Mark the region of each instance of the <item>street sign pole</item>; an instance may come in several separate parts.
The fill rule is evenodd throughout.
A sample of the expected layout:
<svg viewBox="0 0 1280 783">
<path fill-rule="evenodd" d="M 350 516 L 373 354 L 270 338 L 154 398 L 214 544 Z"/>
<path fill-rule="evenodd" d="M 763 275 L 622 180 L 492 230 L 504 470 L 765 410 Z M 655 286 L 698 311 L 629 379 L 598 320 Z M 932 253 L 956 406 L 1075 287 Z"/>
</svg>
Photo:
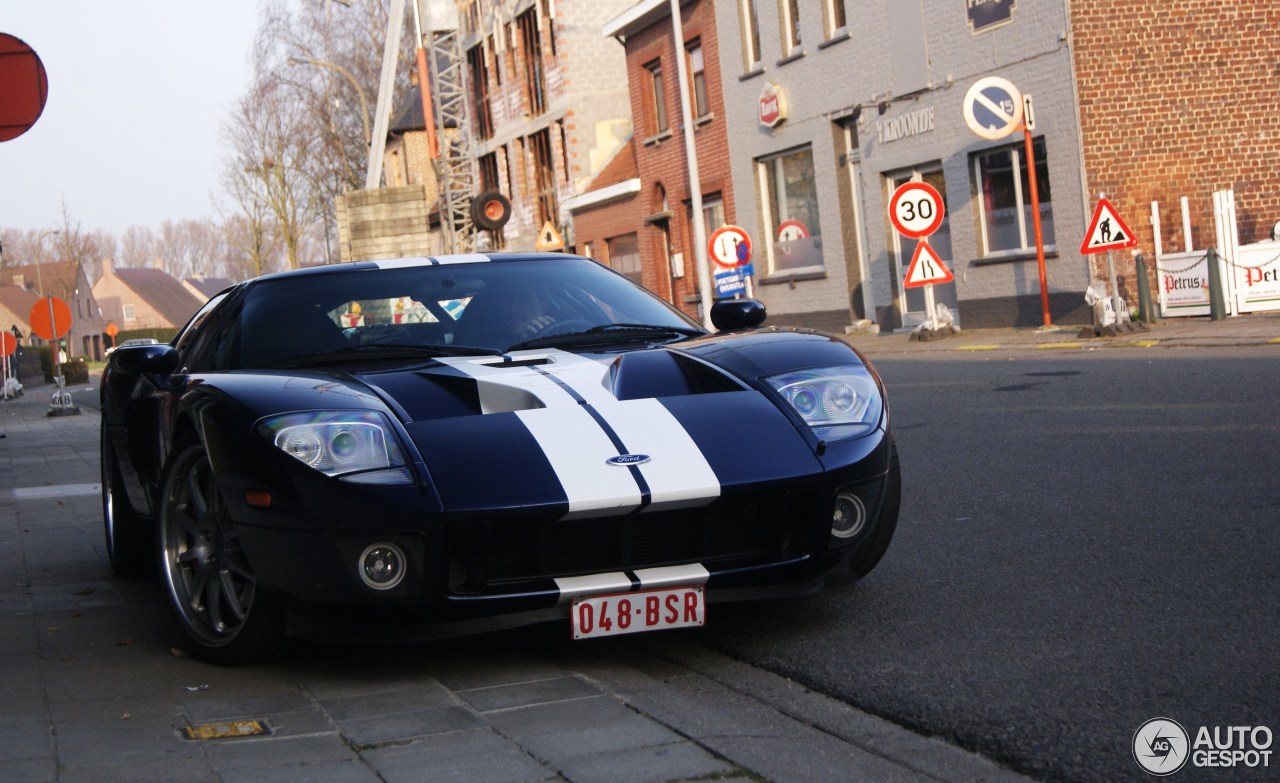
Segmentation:
<svg viewBox="0 0 1280 783">
<path fill-rule="evenodd" d="M 1036 169 L 1031 129 L 1025 120 L 1022 126 L 1025 143 L 1025 150 L 1032 207 L 1034 234 L 1036 247 L 1040 292 L 1044 327 L 1052 326 L 1050 312 L 1043 238 Z"/>
</svg>

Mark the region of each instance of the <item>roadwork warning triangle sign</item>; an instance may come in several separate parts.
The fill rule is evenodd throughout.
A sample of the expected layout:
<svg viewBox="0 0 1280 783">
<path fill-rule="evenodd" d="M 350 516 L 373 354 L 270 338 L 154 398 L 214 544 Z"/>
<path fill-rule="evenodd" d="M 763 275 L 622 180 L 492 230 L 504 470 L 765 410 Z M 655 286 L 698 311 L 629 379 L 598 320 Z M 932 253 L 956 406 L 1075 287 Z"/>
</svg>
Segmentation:
<svg viewBox="0 0 1280 783">
<path fill-rule="evenodd" d="M 953 274 L 938 255 L 927 242 L 921 241 L 917 246 L 912 259 L 905 275 L 904 287 L 918 287 L 927 285 L 952 282 L 954 278 Z"/>
<path fill-rule="evenodd" d="M 535 248 L 539 251 L 553 251 L 564 250 L 565 244 L 562 236 L 549 220 L 544 222 L 542 229 L 538 232 Z"/>
<path fill-rule="evenodd" d="M 1100 198 L 1094 212 L 1080 250 L 1083 255 L 1137 246 L 1136 237 L 1106 198 Z"/>
</svg>

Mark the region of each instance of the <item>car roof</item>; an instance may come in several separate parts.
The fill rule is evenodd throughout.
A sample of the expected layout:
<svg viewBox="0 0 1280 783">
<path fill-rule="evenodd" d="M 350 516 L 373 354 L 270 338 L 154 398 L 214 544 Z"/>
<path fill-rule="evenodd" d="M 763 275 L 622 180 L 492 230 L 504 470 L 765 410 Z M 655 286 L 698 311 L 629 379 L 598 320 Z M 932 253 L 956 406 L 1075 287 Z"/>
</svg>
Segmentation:
<svg viewBox="0 0 1280 783">
<path fill-rule="evenodd" d="M 261 281 L 358 271 L 380 269 L 476 263 L 536 262 L 557 259 L 576 259 L 590 262 L 592 260 L 571 254 L 559 253 L 495 252 L 489 253 L 451 254 L 372 260 L 365 260 L 314 266 L 264 275 L 254 280 Z"/>
</svg>

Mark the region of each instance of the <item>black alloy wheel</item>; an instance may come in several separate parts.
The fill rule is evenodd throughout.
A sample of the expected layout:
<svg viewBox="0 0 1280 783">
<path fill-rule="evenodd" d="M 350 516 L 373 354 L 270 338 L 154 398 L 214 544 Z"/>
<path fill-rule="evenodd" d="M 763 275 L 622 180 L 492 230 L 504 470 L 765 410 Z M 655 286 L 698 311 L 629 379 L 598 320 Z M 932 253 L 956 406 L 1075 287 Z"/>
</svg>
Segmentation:
<svg viewBox="0 0 1280 783">
<path fill-rule="evenodd" d="M 182 630 L 198 658 L 222 665 L 238 665 L 266 661 L 278 650 L 283 640 L 283 619 L 276 598 L 257 584 L 218 488 L 208 456 L 201 442 L 190 442 L 177 448 L 165 473 L 158 528 L 163 585 Z"/>
</svg>

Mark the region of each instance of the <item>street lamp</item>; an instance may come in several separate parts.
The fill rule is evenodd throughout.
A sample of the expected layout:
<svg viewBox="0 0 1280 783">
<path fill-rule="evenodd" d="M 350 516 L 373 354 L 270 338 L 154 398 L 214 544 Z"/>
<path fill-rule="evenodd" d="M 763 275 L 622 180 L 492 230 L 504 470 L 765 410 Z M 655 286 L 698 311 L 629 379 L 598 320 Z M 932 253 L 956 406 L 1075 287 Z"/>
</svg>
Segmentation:
<svg viewBox="0 0 1280 783">
<path fill-rule="evenodd" d="M 304 57 L 290 57 L 287 62 L 291 65 L 309 64 L 330 69 L 337 72 L 348 80 L 355 89 L 360 100 L 362 112 L 363 130 L 364 140 L 367 148 L 371 148 L 372 139 L 370 129 L 369 112 L 367 98 L 364 90 L 359 83 L 349 71 L 341 66 L 328 61 Z"/>
</svg>

